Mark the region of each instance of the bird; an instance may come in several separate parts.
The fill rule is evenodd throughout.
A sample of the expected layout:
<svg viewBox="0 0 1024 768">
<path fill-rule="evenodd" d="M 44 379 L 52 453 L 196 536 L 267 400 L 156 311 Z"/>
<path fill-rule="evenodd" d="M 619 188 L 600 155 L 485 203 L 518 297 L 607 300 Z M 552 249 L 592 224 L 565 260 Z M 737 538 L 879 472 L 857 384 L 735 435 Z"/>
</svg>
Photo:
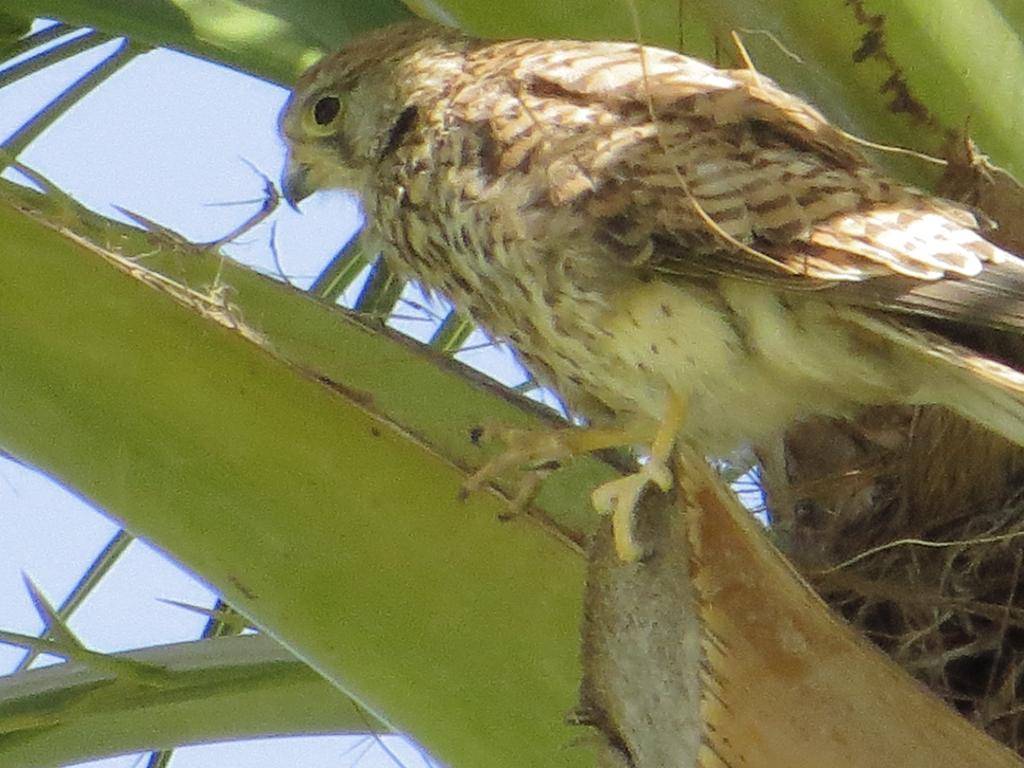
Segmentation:
<svg viewBox="0 0 1024 768">
<path fill-rule="evenodd" d="M 612 514 L 616 548 L 625 562 L 646 556 L 633 533 L 633 508 L 648 485 L 671 488 L 670 455 L 679 440 L 712 457 L 772 438 L 807 415 L 850 417 L 869 405 L 934 403 L 1024 446 L 1024 376 L 1009 359 L 999 359 L 982 340 L 994 334 L 1013 338 L 1024 328 L 1024 261 L 985 238 L 993 224 L 970 208 L 903 183 L 872 166 L 856 142 L 808 103 L 753 69 L 722 69 L 679 53 L 633 42 L 475 38 L 419 19 L 377 30 L 316 63 L 298 79 L 280 117 L 280 130 L 289 150 L 281 188 L 293 204 L 319 189 L 342 188 L 357 193 L 367 220 L 361 237 L 397 274 L 447 298 L 495 338 L 509 343 L 538 381 L 554 389 L 586 424 L 511 447 L 501 467 L 607 447 L 639 446 L 650 456 L 637 472 L 595 489 L 594 504 Z"/>
</svg>

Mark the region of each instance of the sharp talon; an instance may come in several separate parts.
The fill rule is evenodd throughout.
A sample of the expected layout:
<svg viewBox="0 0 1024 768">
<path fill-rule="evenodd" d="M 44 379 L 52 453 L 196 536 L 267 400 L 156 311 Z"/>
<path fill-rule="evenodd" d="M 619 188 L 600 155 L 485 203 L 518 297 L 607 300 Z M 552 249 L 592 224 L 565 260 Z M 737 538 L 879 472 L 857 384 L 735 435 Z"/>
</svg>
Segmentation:
<svg viewBox="0 0 1024 768">
<path fill-rule="evenodd" d="M 470 442 L 475 445 L 480 446 L 485 433 L 485 429 L 481 424 L 470 429 L 469 434 Z"/>
<path fill-rule="evenodd" d="M 553 459 L 536 465 L 530 469 L 532 471 L 547 474 L 562 468 L 562 462 L 556 459 Z"/>
</svg>

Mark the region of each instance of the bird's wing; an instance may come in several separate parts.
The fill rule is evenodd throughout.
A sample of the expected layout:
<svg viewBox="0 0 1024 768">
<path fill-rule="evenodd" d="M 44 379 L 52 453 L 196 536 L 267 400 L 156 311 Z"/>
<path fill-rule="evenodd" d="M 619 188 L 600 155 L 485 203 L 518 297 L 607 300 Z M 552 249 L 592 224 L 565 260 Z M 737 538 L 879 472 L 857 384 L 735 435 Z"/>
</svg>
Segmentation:
<svg viewBox="0 0 1024 768">
<path fill-rule="evenodd" d="M 771 80 L 750 70 L 720 70 L 675 53 L 623 44 L 567 46 L 540 67 L 526 55 L 516 77 L 539 84 L 562 99 L 576 95 L 582 103 L 597 100 L 622 116 L 623 123 L 634 127 L 646 121 L 650 133 L 631 143 L 609 133 L 604 153 L 615 157 L 603 183 L 585 203 L 593 215 L 604 218 L 604 235 L 660 273 L 690 280 L 722 275 L 776 283 L 794 290 L 818 290 L 841 303 L 942 320 L 1024 330 L 1024 262 L 981 237 L 979 219 L 969 209 L 890 180 L 867 164 L 855 145 L 809 104 L 779 89 Z"/>
<path fill-rule="evenodd" d="M 970 277 L 952 276 L 926 280 L 895 276 L 883 276 L 857 283 L 834 284 L 825 289 L 825 295 L 835 301 L 850 306 L 878 310 L 921 319 L 920 325 L 931 328 L 979 350 L 990 346 L 959 326 L 965 325 L 1008 332 L 1024 341 L 1024 267 L 1019 258 L 1005 254 L 1008 258 L 997 263 L 987 262 L 978 274 Z M 1024 362 L 1024 346 L 1015 343 L 1013 357 Z"/>
</svg>

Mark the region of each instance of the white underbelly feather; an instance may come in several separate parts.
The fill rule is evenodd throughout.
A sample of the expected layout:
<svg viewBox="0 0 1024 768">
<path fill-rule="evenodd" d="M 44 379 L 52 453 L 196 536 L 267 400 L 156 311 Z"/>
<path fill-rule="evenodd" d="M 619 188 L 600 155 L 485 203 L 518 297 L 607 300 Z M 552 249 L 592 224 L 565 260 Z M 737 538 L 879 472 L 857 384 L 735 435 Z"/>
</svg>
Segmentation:
<svg viewBox="0 0 1024 768">
<path fill-rule="evenodd" d="M 621 362 L 622 368 L 614 378 L 621 403 L 613 407 L 618 411 L 633 410 L 657 420 L 662 416 L 670 393 L 682 398 L 688 406 L 684 434 L 712 453 L 729 452 L 741 444 L 772 435 L 801 416 L 814 413 L 844 415 L 861 405 L 895 400 L 907 390 L 909 382 L 920 381 L 920 374 L 888 364 L 887 343 L 865 344 L 849 326 L 831 315 L 830 305 L 820 301 L 804 302 L 798 297 L 784 305 L 776 288 L 750 282 L 722 281 L 717 295 L 702 287 L 647 283 L 621 298 L 607 326 L 610 357 Z"/>
</svg>

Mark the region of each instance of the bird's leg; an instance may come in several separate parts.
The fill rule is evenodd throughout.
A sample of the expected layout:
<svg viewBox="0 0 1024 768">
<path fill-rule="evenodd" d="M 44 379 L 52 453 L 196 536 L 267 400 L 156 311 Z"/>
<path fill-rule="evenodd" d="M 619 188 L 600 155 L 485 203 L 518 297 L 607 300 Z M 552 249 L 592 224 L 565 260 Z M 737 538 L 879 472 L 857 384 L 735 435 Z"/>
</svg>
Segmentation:
<svg viewBox="0 0 1024 768">
<path fill-rule="evenodd" d="M 636 473 L 608 482 L 595 489 L 592 495 L 592 502 L 599 512 L 611 514 L 614 541 L 617 553 L 622 561 L 634 562 L 644 557 L 647 553 L 634 537 L 633 526 L 634 511 L 641 495 L 648 483 L 653 483 L 665 492 L 672 487 L 673 477 L 668 463 L 678 434 L 686 416 L 685 400 L 670 394 L 665 414 L 659 424 L 651 446 L 649 459 Z"/>
<path fill-rule="evenodd" d="M 534 467 L 556 461 L 560 462 L 593 451 L 646 443 L 650 439 L 651 423 L 645 420 L 636 420 L 625 424 L 609 427 L 562 428 L 549 430 L 491 429 L 506 448 L 467 479 L 462 488 L 463 495 L 473 492 L 508 470 L 523 467 Z M 616 550 L 622 561 L 633 562 L 641 559 L 645 553 L 633 536 L 633 512 L 641 494 L 649 482 L 666 491 L 672 487 L 672 475 L 668 463 L 678 433 L 685 419 L 686 411 L 685 400 L 670 394 L 664 416 L 657 425 L 648 460 L 637 472 L 601 485 L 592 494 L 593 504 L 600 513 L 611 513 Z M 536 476 L 531 475 L 523 483 L 511 505 L 514 513 L 527 505 L 538 484 Z"/>
</svg>

